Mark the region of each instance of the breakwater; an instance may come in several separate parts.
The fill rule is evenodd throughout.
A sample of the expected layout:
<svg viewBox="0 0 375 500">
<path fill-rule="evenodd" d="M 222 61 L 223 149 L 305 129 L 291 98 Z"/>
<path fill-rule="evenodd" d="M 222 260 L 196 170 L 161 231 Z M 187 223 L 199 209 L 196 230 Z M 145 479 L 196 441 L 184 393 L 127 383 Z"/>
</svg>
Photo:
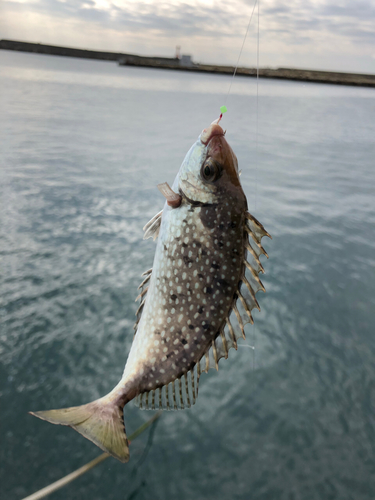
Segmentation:
<svg viewBox="0 0 375 500">
<path fill-rule="evenodd" d="M 231 66 L 201 64 L 193 63 L 189 57 L 183 55 L 182 59 L 172 58 L 139 56 L 132 54 L 116 52 L 98 51 L 65 47 L 8 40 L 0 40 L 0 49 L 35 53 L 60 56 L 81 58 L 113 61 L 125 66 L 133 66 L 175 70 L 191 72 L 199 72 L 231 75 L 235 69 Z M 321 83 L 371 87 L 375 87 L 375 74 L 363 74 L 312 70 L 288 68 L 259 68 L 259 77 Z M 239 67 L 236 75 L 256 78 L 257 72 L 256 68 Z"/>
</svg>

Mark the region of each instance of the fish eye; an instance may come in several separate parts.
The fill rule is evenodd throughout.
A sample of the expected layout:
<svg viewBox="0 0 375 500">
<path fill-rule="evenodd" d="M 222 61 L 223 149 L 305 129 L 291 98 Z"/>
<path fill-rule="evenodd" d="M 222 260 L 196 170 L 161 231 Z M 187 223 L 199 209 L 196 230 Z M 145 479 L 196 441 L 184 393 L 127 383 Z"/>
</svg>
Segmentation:
<svg viewBox="0 0 375 500">
<path fill-rule="evenodd" d="M 208 158 L 203 164 L 201 170 L 201 175 L 204 180 L 208 182 L 214 182 L 220 178 L 222 174 L 222 167 L 220 163 L 211 158 Z"/>
</svg>

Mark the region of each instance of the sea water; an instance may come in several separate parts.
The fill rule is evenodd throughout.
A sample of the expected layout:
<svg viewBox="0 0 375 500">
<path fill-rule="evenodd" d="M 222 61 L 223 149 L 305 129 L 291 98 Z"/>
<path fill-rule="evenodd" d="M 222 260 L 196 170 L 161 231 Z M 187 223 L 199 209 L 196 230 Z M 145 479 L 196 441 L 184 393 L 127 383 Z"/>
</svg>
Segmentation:
<svg viewBox="0 0 375 500">
<path fill-rule="evenodd" d="M 143 240 L 142 227 L 165 203 L 155 185 L 166 181 L 171 184 L 183 158 L 203 128 L 215 120 L 224 101 L 229 109 L 222 122 L 242 170 L 241 178 L 251 211 L 274 237 L 263 243 L 271 259 L 263 258 L 265 294 L 257 294 L 262 310 L 254 313 L 255 327 L 247 326 L 247 340 L 212 372 L 202 376 L 197 405 L 186 411 L 164 412 L 150 441 L 147 432 L 131 444 L 131 461 L 124 465 L 111 458 L 50 498 L 60 499 L 195 499 L 214 500 L 242 499 L 283 500 L 374 499 L 375 486 L 375 89 L 269 80 L 260 80 L 258 106 L 256 79 L 236 77 L 229 98 L 225 101 L 231 77 L 118 66 L 114 63 L 0 51 L 0 253 L 1 499 L 17 500 L 62 477 L 100 454 L 100 450 L 70 429 L 48 424 L 27 415 L 29 411 L 80 405 L 106 394 L 120 379 L 132 340 L 137 290 L 141 273 L 151 267 L 156 243 Z M 129 404 L 124 411 L 128 435 L 152 415 Z"/>
</svg>

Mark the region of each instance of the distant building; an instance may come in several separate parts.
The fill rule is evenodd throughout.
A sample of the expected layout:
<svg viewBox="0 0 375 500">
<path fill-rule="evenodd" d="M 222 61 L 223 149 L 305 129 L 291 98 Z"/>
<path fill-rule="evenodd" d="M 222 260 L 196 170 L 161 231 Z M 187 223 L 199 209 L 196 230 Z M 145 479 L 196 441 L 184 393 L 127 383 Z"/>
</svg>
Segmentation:
<svg viewBox="0 0 375 500">
<path fill-rule="evenodd" d="M 193 62 L 191 56 L 189 55 L 182 55 L 180 59 L 180 65 L 183 66 L 193 66 Z"/>
</svg>

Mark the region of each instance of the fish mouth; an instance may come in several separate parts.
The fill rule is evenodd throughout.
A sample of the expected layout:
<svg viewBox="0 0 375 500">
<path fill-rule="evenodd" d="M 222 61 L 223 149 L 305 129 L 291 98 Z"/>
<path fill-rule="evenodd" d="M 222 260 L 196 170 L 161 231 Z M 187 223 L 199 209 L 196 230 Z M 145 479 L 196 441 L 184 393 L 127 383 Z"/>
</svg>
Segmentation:
<svg viewBox="0 0 375 500">
<path fill-rule="evenodd" d="M 213 123 L 207 128 L 202 131 L 200 138 L 201 141 L 206 147 L 214 136 L 223 136 L 226 134 L 225 133 L 221 126 L 217 124 Z"/>
<path fill-rule="evenodd" d="M 216 161 L 221 164 L 224 169 L 231 179 L 233 184 L 240 185 L 238 170 L 238 162 L 234 153 L 225 138 L 225 133 L 219 124 L 214 123 L 202 132 L 200 140 L 206 147 L 206 158 L 212 158 Z"/>
</svg>

